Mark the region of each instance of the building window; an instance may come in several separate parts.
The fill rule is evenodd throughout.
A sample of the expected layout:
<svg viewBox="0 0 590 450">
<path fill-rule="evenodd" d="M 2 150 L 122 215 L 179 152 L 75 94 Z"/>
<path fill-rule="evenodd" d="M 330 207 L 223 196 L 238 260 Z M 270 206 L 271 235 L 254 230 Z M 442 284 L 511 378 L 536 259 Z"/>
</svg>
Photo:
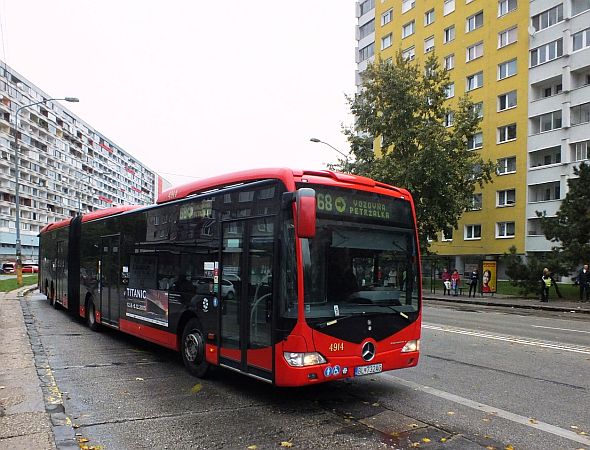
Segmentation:
<svg viewBox="0 0 590 450">
<path fill-rule="evenodd" d="M 481 239 L 481 225 L 477 224 L 479 225 L 465 225 L 465 228 L 464 239 L 467 240 Z"/>
<path fill-rule="evenodd" d="M 391 46 L 392 44 L 392 35 L 390 32 L 389 34 L 381 38 L 381 50 L 383 50 Z"/>
<path fill-rule="evenodd" d="M 373 19 L 359 27 L 359 39 L 362 39 L 375 31 L 375 23 L 374 19 Z"/>
<path fill-rule="evenodd" d="M 473 150 L 481 148 L 483 145 L 483 133 L 481 132 L 477 132 L 479 133 L 475 133 L 472 137 L 468 138 L 467 145 L 467 149 L 469 150 Z"/>
<path fill-rule="evenodd" d="M 574 161 L 578 161 L 587 160 L 588 158 L 589 152 L 588 152 L 590 145 L 590 141 L 584 141 L 582 142 L 578 142 L 574 144 L 573 145 L 573 157 Z"/>
<path fill-rule="evenodd" d="M 571 5 L 572 12 L 572 16 L 576 15 L 580 13 L 589 9 L 590 9 L 590 0 L 572 0 L 572 7 Z"/>
<path fill-rule="evenodd" d="M 402 52 L 402 56 L 405 60 L 409 60 L 410 61 L 415 59 L 415 47 L 413 46 L 407 49 Z"/>
<path fill-rule="evenodd" d="M 501 31 L 503 32 L 498 33 L 498 48 L 504 47 L 517 41 L 517 28 L 516 26 L 507 30 Z"/>
<path fill-rule="evenodd" d="M 571 125 L 577 125 L 590 122 L 590 103 L 587 103 L 571 107 Z"/>
<path fill-rule="evenodd" d="M 425 26 L 429 25 L 433 23 L 435 19 L 435 12 L 433 8 L 425 13 L 424 24 Z"/>
<path fill-rule="evenodd" d="M 483 102 L 477 102 L 479 103 L 474 103 L 472 107 L 472 110 L 477 117 L 479 118 L 483 118 Z"/>
<path fill-rule="evenodd" d="M 375 8 L 374 1 L 375 0 L 366 0 L 360 4 L 360 16 L 361 16 L 367 13 Z"/>
<path fill-rule="evenodd" d="M 359 59 L 360 61 L 364 61 L 370 58 L 370 57 L 374 56 L 374 43 L 370 43 L 370 44 L 363 48 L 359 50 Z"/>
<path fill-rule="evenodd" d="M 453 229 L 451 228 L 452 229 L 444 230 L 442 232 L 442 241 L 444 242 L 448 242 L 453 240 Z"/>
<path fill-rule="evenodd" d="M 466 91 L 470 91 L 479 88 L 483 86 L 483 72 L 478 72 L 478 73 L 468 76 L 466 80 Z"/>
<path fill-rule="evenodd" d="M 472 195 L 470 210 L 474 211 L 481 210 L 482 208 L 482 193 L 477 193 Z"/>
<path fill-rule="evenodd" d="M 562 127 L 562 114 L 561 110 L 558 110 L 532 118 L 532 131 L 534 134 L 551 131 Z"/>
<path fill-rule="evenodd" d="M 446 70 L 450 70 L 454 68 L 454 63 L 455 57 L 454 59 L 454 54 L 452 54 L 444 57 L 444 67 Z"/>
<path fill-rule="evenodd" d="M 500 0 L 498 3 L 498 17 L 500 17 L 516 9 L 517 7 L 517 0 Z"/>
<path fill-rule="evenodd" d="M 453 112 L 447 112 L 449 113 L 445 113 L 444 120 L 444 126 L 447 127 L 451 127 L 453 124 L 454 119 L 454 115 Z"/>
<path fill-rule="evenodd" d="M 552 182 L 544 183 L 536 185 L 529 186 L 529 194 L 528 198 L 531 203 L 537 202 L 552 201 L 560 199 L 560 181 L 554 181 Z"/>
<path fill-rule="evenodd" d="M 498 143 L 501 143 L 509 141 L 516 139 L 516 124 L 512 124 L 504 126 L 498 128 Z"/>
<path fill-rule="evenodd" d="M 455 38 L 455 29 L 454 25 L 444 29 L 443 43 L 447 43 L 454 40 Z"/>
<path fill-rule="evenodd" d="M 534 67 L 540 64 L 553 60 L 557 59 L 563 55 L 563 42 L 561 38 L 557 40 L 544 45 L 540 47 L 534 49 L 530 51 L 531 57 L 531 67 Z"/>
<path fill-rule="evenodd" d="M 381 15 L 381 25 L 383 26 L 391 22 L 393 17 L 393 9 L 389 9 Z"/>
<path fill-rule="evenodd" d="M 415 7 L 415 0 L 402 0 L 402 13 L 404 13 Z"/>
<path fill-rule="evenodd" d="M 508 189 L 510 190 L 505 190 L 497 191 L 497 207 L 501 207 L 512 206 L 515 204 L 515 189 Z"/>
<path fill-rule="evenodd" d="M 470 32 L 474 30 L 483 26 L 483 11 L 481 11 L 471 16 L 466 19 L 466 32 Z"/>
<path fill-rule="evenodd" d="M 445 0 L 444 2 L 443 11 L 443 15 L 445 16 L 451 13 L 455 10 L 455 0 Z"/>
<path fill-rule="evenodd" d="M 550 9 L 532 17 L 532 25 L 536 32 L 537 31 L 547 28 L 563 20 L 563 4 L 560 4 Z"/>
<path fill-rule="evenodd" d="M 514 75 L 517 73 L 517 59 L 512 60 L 508 61 L 498 64 L 498 79 L 501 80 Z"/>
<path fill-rule="evenodd" d="M 479 42 L 479 43 L 473 45 L 467 48 L 466 53 L 466 61 L 468 62 L 483 56 L 483 42 Z"/>
<path fill-rule="evenodd" d="M 573 41 L 573 51 L 579 50 L 583 48 L 590 47 L 590 28 L 586 29 L 576 33 L 572 35 Z"/>
<path fill-rule="evenodd" d="M 496 238 L 511 238 L 515 236 L 515 222 L 496 222 Z"/>
<path fill-rule="evenodd" d="M 515 90 L 498 96 L 498 111 L 503 111 L 517 106 L 517 91 Z"/>
<path fill-rule="evenodd" d="M 530 167 L 532 168 L 556 164 L 561 162 L 561 146 L 556 146 L 554 147 L 546 148 L 532 152 L 530 154 Z"/>
<path fill-rule="evenodd" d="M 424 44 L 424 52 L 426 53 L 430 52 L 434 50 L 434 36 L 430 36 L 429 38 L 425 39 Z"/>
<path fill-rule="evenodd" d="M 498 175 L 504 175 L 516 172 L 516 157 L 516 156 L 498 159 L 496 171 Z"/>
<path fill-rule="evenodd" d="M 402 26 L 402 38 L 405 38 L 413 34 L 414 34 L 415 26 L 415 21 L 412 21 Z"/>
<path fill-rule="evenodd" d="M 450 98 L 454 97 L 454 82 L 450 82 L 445 88 L 445 96 L 447 99 Z"/>
</svg>

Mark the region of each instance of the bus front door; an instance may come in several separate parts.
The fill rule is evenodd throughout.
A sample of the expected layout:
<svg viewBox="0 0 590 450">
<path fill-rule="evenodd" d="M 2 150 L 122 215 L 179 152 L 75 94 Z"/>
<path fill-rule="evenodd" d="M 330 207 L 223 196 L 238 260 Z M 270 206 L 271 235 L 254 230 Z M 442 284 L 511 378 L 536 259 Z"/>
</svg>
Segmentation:
<svg viewBox="0 0 590 450">
<path fill-rule="evenodd" d="M 271 268 L 272 270 L 274 240 L 274 218 L 265 218 L 223 223 L 223 238 L 222 269 L 219 281 L 219 288 L 221 296 L 221 338 L 220 363 L 268 381 L 273 381 L 272 311 L 273 304 Z"/>
<path fill-rule="evenodd" d="M 100 283 L 100 301 L 101 321 L 111 325 L 117 326 L 119 319 L 119 294 L 120 290 L 119 275 L 120 270 L 119 249 L 120 235 L 101 236 Z"/>
</svg>

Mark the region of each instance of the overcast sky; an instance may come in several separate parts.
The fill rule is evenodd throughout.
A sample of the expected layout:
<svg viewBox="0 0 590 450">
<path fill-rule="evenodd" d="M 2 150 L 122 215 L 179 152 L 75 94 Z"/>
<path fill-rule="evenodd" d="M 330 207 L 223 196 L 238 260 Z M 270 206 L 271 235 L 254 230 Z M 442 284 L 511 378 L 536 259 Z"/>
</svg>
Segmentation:
<svg viewBox="0 0 590 450">
<path fill-rule="evenodd" d="M 325 163 L 336 162 L 339 155 L 327 146 L 308 141 L 315 136 L 346 153 L 347 143 L 341 132 L 341 124 L 352 123 L 344 94 L 354 94 L 355 0 L 260 0 L 252 2 L 241 0 L 152 0 L 132 1 L 110 0 L 0 0 L 1 38 L 0 58 L 43 91 L 54 97 L 73 96 L 80 98 L 80 104 L 65 104 L 71 111 L 142 162 L 175 184 L 226 172 L 255 167 L 284 166 L 317 169 L 325 168 Z"/>
</svg>

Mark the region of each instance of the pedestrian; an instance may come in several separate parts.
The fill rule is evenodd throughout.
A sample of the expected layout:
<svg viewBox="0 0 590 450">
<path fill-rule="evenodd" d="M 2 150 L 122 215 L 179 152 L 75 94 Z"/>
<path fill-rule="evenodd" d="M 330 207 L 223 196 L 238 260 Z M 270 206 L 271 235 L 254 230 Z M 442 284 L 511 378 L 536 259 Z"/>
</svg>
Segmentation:
<svg viewBox="0 0 590 450">
<path fill-rule="evenodd" d="M 589 295 L 590 287 L 590 275 L 589 268 L 588 264 L 584 264 L 578 275 L 578 280 L 580 291 L 580 302 L 584 301 L 587 302 L 589 301 L 590 293 Z M 585 300 L 584 297 L 584 291 L 585 293 Z"/>
<path fill-rule="evenodd" d="M 445 267 L 442 272 L 440 276 L 443 284 L 443 295 L 445 295 L 450 294 L 451 284 L 451 274 L 449 273 L 447 268 Z"/>
<path fill-rule="evenodd" d="M 451 288 L 454 292 L 453 295 L 457 297 L 461 280 L 457 269 L 454 269 L 452 274 L 451 277 Z"/>
<path fill-rule="evenodd" d="M 541 302 L 548 302 L 549 290 L 550 288 L 554 283 L 549 270 L 548 268 L 544 268 L 543 270 L 543 274 L 541 278 Z"/>
<path fill-rule="evenodd" d="M 473 297 L 475 297 L 477 293 L 477 289 L 479 278 L 478 270 L 476 267 L 471 273 L 468 280 L 469 286 L 469 296 L 470 298 L 473 291 Z"/>
</svg>

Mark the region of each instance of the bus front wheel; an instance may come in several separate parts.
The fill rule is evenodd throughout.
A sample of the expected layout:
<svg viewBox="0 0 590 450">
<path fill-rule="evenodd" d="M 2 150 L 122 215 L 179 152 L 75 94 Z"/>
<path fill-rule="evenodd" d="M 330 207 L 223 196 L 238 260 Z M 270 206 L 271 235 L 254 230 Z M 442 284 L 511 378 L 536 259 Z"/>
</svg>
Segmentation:
<svg viewBox="0 0 590 450">
<path fill-rule="evenodd" d="M 210 365 L 205 358 L 205 341 L 199 321 L 196 319 L 190 319 L 184 328 L 181 343 L 181 352 L 184 364 L 190 373 L 194 376 L 201 378 L 205 377 L 210 369 Z"/>
<path fill-rule="evenodd" d="M 97 331 L 99 329 L 99 325 L 96 321 L 95 308 L 94 304 L 92 300 L 89 300 L 87 307 L 87 314 L 86 319 L 88 327 L 93 331 Z"/>
</svg>

